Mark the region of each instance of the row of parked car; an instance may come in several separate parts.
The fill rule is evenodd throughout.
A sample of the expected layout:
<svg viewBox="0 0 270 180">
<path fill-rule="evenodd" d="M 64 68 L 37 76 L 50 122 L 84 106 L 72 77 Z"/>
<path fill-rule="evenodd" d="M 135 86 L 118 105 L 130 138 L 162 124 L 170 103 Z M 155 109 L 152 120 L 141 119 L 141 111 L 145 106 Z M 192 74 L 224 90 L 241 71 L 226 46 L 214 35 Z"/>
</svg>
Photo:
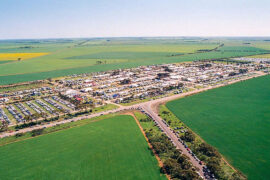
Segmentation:
<svg viewBox="0 0 270 180">
<path fill-rule="evenodd" d="M 15 103 L 15 106 L 19 108 L 22 113 L 26 116 L 30 116 L 33 114 L 21 103 Z"/>
<path fill-rule="evenodd" d="M 138 108 L 138 110 L 139 110 L 151 119 L 152 119 L 155 124 L 155 126 L 159 127 L 159 128 L 163 133 L 163 131 L 159 126 L 158 124 L 153 117 L 146 112 L 141 108 Z"/>
<path fill-rule="evenodd" d="M 218 180 L 214 177 L 216 176 L 212 173 L 211 172 L 207 167 L 208 166 L 203 166 L 204 177 L 208 180 Z"/>
<path fill-rule="evenodd" d="M 204 164 L 203 163 L 192 151 L 184 141 L 180 138 L 177 140 L 181 143 L 182 143 L 189 153 L 193 156 L 195 160 L 199 162 L 200 165 Z M 216 179 L 213 173 L 211 173 L 211 171 L 206 167 L 208 166 L 203 166 L 203 170 L 205 179 L 210 180 L 216 180 Z"/>
<path fill-rule="evenodd" d="M 65 112 L 66 113 L 70 112 L 69 111 L 69 110 L 65 108 L 61 105 L 57 103 L 53 100 L 49 98 L 44 98 L 45 101 L 50 104 L 56 108 Z"/>
<path fill-rule="evenodd" d="M 60 102 L 60 103 L 65 105 L 73 110 L 75 110 L 75 107 L 77 107 L 73 104 L 67 101 L 62 99 L 57 96 L 52 96 L 52 99 L 58 102 Z"/>
<path fill-rule="evenodd" d="M 26 102 L 26 104 L 36 112 L 39 114 L 43 113 L 47 113 L 37 105 L 30 101 Z"/>
<path fill-rule="evenodd" d="M 177 140 L 181 143 L 182 143 L 189 153 L 193 156 L 195 160 L 199 162 L 199 163 L 201 166 L 203 162 L 194 154 L 196 153 L 193 153 L 185 143 L 179 136 L 177 132 L 171 129 L 170 129 L 179 139 Z M 216 180 L 214 174 L 212 173 L 211 172 L 207 167 L 208 166 L 203 166 L 204 175 L 205 179 L 210 180 Z M 153 119 L 156 126 L 163 132 L 162 128 L 161 128 L 155 120 L 147 113 L 142 110 L 141 112 L 145 113 L 149 118 Z M 168 127 L 169 127 L 169 124 L 164 120 L 162 120 L 163 123 Z M 168 137 L 169 140 L 176 146 L 176 144 L 171 140 L 172 139 Z M 183 129 L 183 127 L 179 128 L 176 129 Z"/>
<path fill-rule="evenodd" d="M 10 125 L 11 121 L 10 120 L 2 108 L 0 108 L 0 120 L 3 120 L 9 123 Z"/>
<path fill-rule="evenodd" d="M 56 115 L 55 110 L 51 107 L 42 101 L 43 100 L 37 99 L 39 100 L 34 101 L 41 106 L 51 114 Z"/>
<path fill-rule="evenodd" d="M 15 118 L 18 123 L 25 121 L 21 113 L 18 112 L 13 105 L 7 105 L 6 107 L 10 114 Z"/>
<path fill-rule="evenodd" d="M 173 130 L 170 128 L 169 128 L 176 136 L 177 137 L 179 138 L 179 142 L 183 144 L 186 149 L 187 147 L 188 152 L 192 152 L 191 151 L 181 138 L 179 137 L 178 133 L 177 133 Z M 140 111 L 144 113 L 154 121 L 155 125 L 156 126 L 163 132 L 162 128 L 161 128 L 157 122 L 147 113 L 144 112 L 144 111 Z M 196 160 L 201 162 L 196 156 L 193 152 L 192 155 Z M 176 143 L 173 141 L 172 140 L 169 136 L 168 139 L 169 140 L 173 143 L 172 144 L 176 146 Z M 164 120 L 162 120 L 163 123 L 168 127 L 169 127 L 169 124 Z M 200 172 L 197 172 L 199 176 L 202 176 L 198 173 Z"/>
<path fill-rule="evenodd" d="M 168 127 L 169 127 L 169 124 L 164 120 L 162 120 L 163 123 Z"/>
<path fill-rule="evenodd" d="M 75 110 L 75 105 L 58 97 L 59 96 L 52 96 L 52 100 L 51 98 L 38 99 L 34 101 L 36 102 L 29 101 L 25 102 L 27 106 L 26 106 L 22 103 L 16 103 L 12 105 L 8 105 L 5 107 L 18 123 L 24 122 L 25 121 L 25 117 L 23 116 L 32 116 L 33 114 L 30 110 L 29 108 L 33 109 L 33 110 L 39 114 L 43 113 L 46 114 L 48 113 L 46 111 L 53 115 L 58 115 L 58 114 L 55 110 L 57 109 L 62 110 L 66 113 L 70 112 L 70 109 L 69 109 L 63 106 L 65 105 L 70 108 Z M 4 120 L 8 122 L 9 123 L 11 123 L 10 119 L 9 119 L 2 108 L 0 108 L 0 120 Z M 14 108 L 17 107 L 18 109 Z"/>
</svg>

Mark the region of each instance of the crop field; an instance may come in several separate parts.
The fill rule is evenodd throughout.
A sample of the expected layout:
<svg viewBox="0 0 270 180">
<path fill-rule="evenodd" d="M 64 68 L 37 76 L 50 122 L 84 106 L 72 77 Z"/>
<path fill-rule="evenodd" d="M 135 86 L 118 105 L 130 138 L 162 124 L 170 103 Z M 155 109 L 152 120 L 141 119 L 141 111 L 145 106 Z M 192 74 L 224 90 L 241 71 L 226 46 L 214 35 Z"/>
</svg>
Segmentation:
<svg viewBox="0 0 270 180">
<path fill-rule="evenodd" d="M 254 47 L 250 45 L 244 45 L 240 43 L 229 43 L 219 47 L 223 42 L 219 40 L 185 39 L 166 39 L 128 38 L 114 38 L 110 39 L 70 39 L 48 40 L 28 40 L 6 41 L 0 41 L 0 54 L 10 54 L 14 53 L 14 60 L 20 58 L 15 55 L 19 53 L 34 54 L 43 52 L 48 54 L 45 56 L 41 56 L 21 61 L 15 61 L 11 62 L 7 57 L 3 57 L 0 63 L 0 85 L 57 77 L 73 74 L 111 70 L 121 68 L 127 68 L 136 67 L 142 65 L 147 65 L 167 63 L 174 63 L 188 61 L 213 59 L 255 55 L 267 53 L 269 51 L 258 47 Z"/>
<path fill-rule="evenodd" d="M 0 179 L 154 179 L 166 179 L 165 175 L 160 175 L 159 167 L 157 161 L 148 148 L 148 145 L 134 119 L 130 116 L 121 115 L 84 125 L 29 139 L 2 146 L 0 146 L 1 165 L 0 172 Z"/>
<path fill-rule="evenodd" d="M 252 42 L 251 45 L 255 47 L 264 49 L 269 50 L 270 50 L 270 41 L 266 41 L 262 42 L 261 41 L 257 42 Z"/>
<path fill-rule="evenodd" d="M 270 76 L 268 75 L 220 88 L 211 90 L 206 92 L 184 98 L 167 103 L 167 107 L 181 120 L 195 132 L 199 135 L 206 141 L 217 148 L 233 166 L 237 168 L 247 175 L 249 180 L 269 179 L 270 175 L 269 169 L 270 167 L 270 111 L 270 98 L 269 94 L 270 90 Z"/>
<path fill-rule="evenodd" d="M 0 60 L 0 64 L 9 63 L 7 62 L 12 62 L 12 60 Z"/>
<path fill-rule="evenodd" d="M 270 54 L 262 54 L 264 55 L 259 55 L 249 56 L 249 58 L 270 58 Z"/>
<path fill-rule="evenodd" d="M 0 61 L 11 60 L 20 60 L 18 59 L 23 60 L 33 58 L 49 54 L 47 53 L 0 53 Z"/>
</svg>

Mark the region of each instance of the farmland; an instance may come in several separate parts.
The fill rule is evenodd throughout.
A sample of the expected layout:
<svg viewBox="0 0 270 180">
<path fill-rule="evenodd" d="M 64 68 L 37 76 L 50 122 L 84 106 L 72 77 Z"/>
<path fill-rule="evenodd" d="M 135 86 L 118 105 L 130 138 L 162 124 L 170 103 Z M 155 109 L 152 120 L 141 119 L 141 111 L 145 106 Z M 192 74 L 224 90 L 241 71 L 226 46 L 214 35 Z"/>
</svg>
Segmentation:
<svg viewBox="0 0 270 180">
<path fill-rule="evenodd" d="M 47 53 L 0 53 L 0 61 L 11 60 L 23 60 L 37 57 L 45 55 L 47 55 Z"/>
<path fill-rule="evenodd" d="M 159 171 L 158 163 L 154 156 L 152 156 L 147 144 L 136 123 L 132 117 L 123 115 L 121 116 L 116 116 L 103 120 L 45 135 L 21 141 L 6 145 L 0 147 L 1 163 L 0 178 L 3 179 L 92 179 L 166 179 Z"/>
<path fill-rule="evenodd" d="M 15 53 L 38 53 L 49 53 L 45 56 L 41 56 L 21 61 L 16 61 L 12 62 L 8 59 L 4 58 L 0 63 L 0 85 L 9 84 L 20 82 L 30 81 L 82 73 L 104 71 L 114 69 L 136 67 L 142 65 L 147 65 L 167 63 L 172 63 L 188 61 L 213 59 L 216 58 L 223 58 L 244 56 L 261 54 L 269 52 L 262 48 L 249 45 L 244 45 L 238 42 L 233 43 L 229 42 L 222 47 L 222 41 L 213 39 L 209 40 L 195 39 L 190 40 L 181 38 L 177 39 L 125 38 L 118 38 L 105 39 L 70 39 L 48 40 L 30 40 L 0 41 L 0 54 Z"/>
<path fill-rule="evenodd" d="M 270 54 L 262 54 L 264 55 L 259 55 L 249 56 L 249 58 L 270 58 Z"/>
<path fill-rule="evenodd" d="M 269 115 L 270 101 L 269 95 L 270 87 L 270 77 L 269 75 L 220 88 L 211 90 L 206 92 L 167 103 L 167 107 L 182 121 L 206 141 L 217 148 L 233 166 L 237 168 L 245 174 L 252 180 L 263 179 L 267 179 L 270 175 L 268 170 L 270 166 L 270 156 L 269 152 L 270 142 L 270 135 L 269 131 L 270 125 L 270 113 Z"/>
</svg>

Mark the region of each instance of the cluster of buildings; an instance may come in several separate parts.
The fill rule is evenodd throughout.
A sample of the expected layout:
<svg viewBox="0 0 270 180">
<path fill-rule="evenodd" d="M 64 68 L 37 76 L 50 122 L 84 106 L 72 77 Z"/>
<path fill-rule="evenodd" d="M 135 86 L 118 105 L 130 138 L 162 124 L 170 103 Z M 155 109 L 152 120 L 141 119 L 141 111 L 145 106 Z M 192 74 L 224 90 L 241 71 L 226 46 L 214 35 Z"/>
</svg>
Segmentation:
<svg viewBox="0 0 270 180">
<path fill-rule="evenodd" d="M 204 62 L 195 62 L 176 64 L 169 64 L 146 66 L 141 66 L 136 68 L 126 69 L 122 69 L 86 75 L 86 74 L 66 78 L 59 81 L 58 87 L 62 87 L 62 89 L 68 88 L 67 92 L 71 91 L 75 95 L 87 96 L 98 101 L 108 101 L 116 103 L 128 103 L 138 99 L 143 99 L 171 93 L 181 93 L 185 90 L 200 87 L 204 87 L 221 82 L 227 81 L 245 75 L 251 74 L 259 68 L 259 64 L 251 63 L 242 64 L 232 63 L 228 64 L 215 62 L 212 61 L 208 62 L 202 61 Z"/>
</svg>

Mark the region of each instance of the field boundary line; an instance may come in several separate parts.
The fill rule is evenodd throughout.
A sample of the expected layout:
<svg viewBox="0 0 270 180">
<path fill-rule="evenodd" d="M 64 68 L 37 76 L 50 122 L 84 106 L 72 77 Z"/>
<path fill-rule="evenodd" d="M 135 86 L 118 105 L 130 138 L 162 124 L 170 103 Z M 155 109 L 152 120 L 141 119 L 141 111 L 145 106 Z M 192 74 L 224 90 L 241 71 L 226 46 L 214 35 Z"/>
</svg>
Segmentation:
<svg viewBox="0 0 270 180">
<path fill-rule="evenodd" d="M 147 142 L 147 143 L 149 147 L 152 151 L 154 155 L 158 162 L 159 167 L 162 168 L 163 168 L 163 163 L 160 158 L 157 154 L 155 150 L 154 151 L 153 147 L 149 141 L 140 123 L 139 122 L 139 121 L 136 116 L 135 116 L 133 112 L 124 112 L 121 114 L 125 115 L 129 115 L 133 117 L 140 130 L 144 137 Z M 165 173 L 166 178 L 169 180 L 171 180 L 170 176 L 169 175 Z"/>
<path fill-rule="evenodd" d="M 210 144 L 208 143 L 199 135 L 195 132 L 181 120 L 169 109 L 166 105 L 167 102 L 162 102 L 164 103 L 161 103 L 156 106 L 153 107 L 157 108 L 159 109 L 155 109 L 159 112 L 159 110 L 161 105 L 165 105 L 165 106 L 170 113 L 171 113 L 181 122 L 192 132 L 203 142 L 207 144 Z M 212 146 L 217 149 L 222 158 L 222 159 L 228 166 L 232 168 L 233 171 L 238 172 L 242 174 L 242 172 L 231 165 L 225 157 L 220 152 L 215 146 L 211 145 Z"/>
</svg>

